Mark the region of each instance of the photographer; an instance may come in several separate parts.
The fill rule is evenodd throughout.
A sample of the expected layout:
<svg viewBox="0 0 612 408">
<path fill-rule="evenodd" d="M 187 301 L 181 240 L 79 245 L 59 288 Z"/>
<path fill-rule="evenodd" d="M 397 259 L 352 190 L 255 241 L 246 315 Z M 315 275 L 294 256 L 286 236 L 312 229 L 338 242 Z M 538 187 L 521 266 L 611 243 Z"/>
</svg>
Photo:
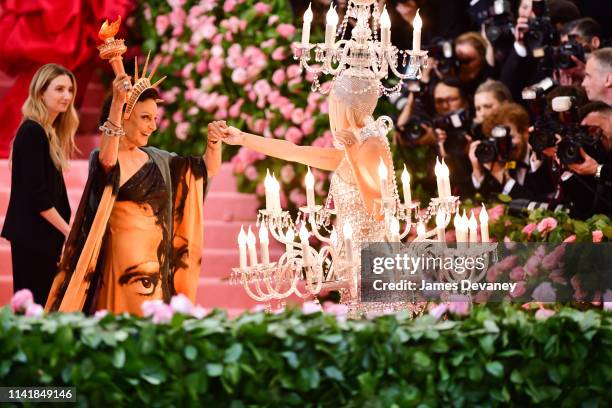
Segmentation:
<svg viewBox="0 0 612 408">
<path fill-rule="evenodd" d="M 455 39 L 455 53 L 460 65 L 458 76 L 466 92 L 473 95 L 478 85 L 488 79 L 496 76 L 492 66 L 493 62 L 492 53 L 487 60 L 488 43 L 479 33 L 473 32 L 466 32 Z"/>
<path fill-rule="evenodd" d="M 475 190 L 487 198 L 493 198 L 501 193 L 509 195 L 514 199 L 523 198 L 534 200 L 544 200 L 543 194 L 538 193 L 547 185 L 552 185 L 548 176 L 540 164 L 531 153 L 528 147 L 527 139 L 529 134 L 529 116 L 523 107 L 515 103 L 505 101 L 501 106 L 491 113 L 483 122 L 483 130 L 486 135 L 492 135 L 491 139 L 483 141 L 475 141 L 471 143 L 468 154 L 472 168 L 472 173 L 471 177 Z"/>
<path fill-rule="evenodd" d="M 486 116 L 487 116 L 504 102 L 513 100 L 509 90 L 502 82 L 493 80 L 487 80 L 478 87 L 474 96 L 474 102 L 475 114 L 474 123 L 481 126 Z M 476 139 L 480 139 L 474 135 L 473 135 Z"/>
<path fill-rule="evenodd" d="M 555 71 L 555 79 L 561 85 L 580 85 L 584 78 L 585 72 L 586 54 L 587 54 L 599 48 L 601 44 L 601 26 L 593 18 L 582 18 L 568 23 L 563 27 L 561 38 L 561 44 L 555 52 L 553 60 Z"/>
<path fill-rule="evenodd" d="M 592 52 L 587 60 L 585 68 L 585 75 L 582 86 L 585 90 L 590 101 L 601 101 L 612 106 L 612 47 L 607 47 Z"/>
</svg>

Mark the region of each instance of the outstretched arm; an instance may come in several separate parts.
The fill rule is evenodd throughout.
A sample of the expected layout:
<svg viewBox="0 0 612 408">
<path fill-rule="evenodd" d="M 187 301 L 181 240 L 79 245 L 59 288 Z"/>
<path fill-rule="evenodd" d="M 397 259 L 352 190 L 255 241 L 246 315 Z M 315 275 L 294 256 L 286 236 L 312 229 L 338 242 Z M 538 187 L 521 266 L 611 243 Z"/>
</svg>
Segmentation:
<svg viewBox="0 0 612 408">
<path fill-rule="evenodd" d="M 130 77 L 126 74 L 119 74 L 113 82 L 113 95 L 109 115 L 107 119 L 107 127 L 118 131 L 122 130 L 123 107 L 125 103 L 127 91 L 125 89 L 124 82 L 129 80 Z M 117 162 L 120 136 L 112 135 L 106 132 L 102 132 L 100 148 L 100 152 L 98 158 L 105 171 L 110 170 Z"/>
<path fill-rule="evenodd" d="M 267 138 L 244 132 L 233 127 L 223 128 L 223 123 L 216 123 L 212 126 L 218 126 L 225 134 L 223 141 L 228 144 L 236 145 L 240 145 L 266 155 L 288 161 L 300 163 L 305 165 L 324 170 L 332 171 L 336 169 L 343 157 L 342 150 L 331 148 L 323 148 L 308 146 L 300 146 L 285 140 Z"/>
</svg>

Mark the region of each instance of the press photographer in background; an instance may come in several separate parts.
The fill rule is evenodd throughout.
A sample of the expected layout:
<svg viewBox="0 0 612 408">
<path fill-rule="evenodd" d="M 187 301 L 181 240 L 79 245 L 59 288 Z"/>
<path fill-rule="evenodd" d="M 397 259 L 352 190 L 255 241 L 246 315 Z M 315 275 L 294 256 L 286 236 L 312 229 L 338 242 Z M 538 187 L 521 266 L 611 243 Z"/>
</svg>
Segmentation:
<svg viewBox="0 0 612 408">
<path fill-rule="evenodd" d="M 602 45 L 602 29 L 600 24 L 592 18 L 583 18 L 566 23 L 561 32 L 561 42 L 560 47 L 556 48 L 553 56 L 554 76 L 556 81 L 561 85 L 580 85 L 584 79 L 585 73 L 586 56 L 598 48 Z"/>
<path fill-rule="evenodd" d="M 479 140 L 483 138 L 482 129 L 482 123 L 487 116 L 496 109 L 504 102 L 512 102 L 512 97 L 509 90 L 502 82 L 493 80 L 487 80 L 480 85 L 477 89 L 474 96 L 474 110 L 475 114 L 471 134 L 473 140 Z"/>
<path fill-rule="evenodd" d="M 612 47 L 607 47 L 595 51 L 590 54 L 585 65 L 585 75 L 582 86 L 585 90 L 590 101 L 601 101 L 612 106 Z"/>
<path fill-rule="evenodd" d="M 481 194 L 485 199 L 494 199 L 501 193 L 508 195 L 514 199 L 522 198 L 541 201 L 547 199 L 542 192 L 544 186 L 553 184 L 548 175 L 543 169 L 540 162 L 535 158 L 528 146 L 529 126 L 529 115 L 523 107 L 513 102 L 504 102 L 488 116 L 483 121 L 483 134 L 491 136 L 487 139 L 474 141 L 470 144 L 468 156 L 472 167 L 471 180 L 476 192 Z"/>
</svg>

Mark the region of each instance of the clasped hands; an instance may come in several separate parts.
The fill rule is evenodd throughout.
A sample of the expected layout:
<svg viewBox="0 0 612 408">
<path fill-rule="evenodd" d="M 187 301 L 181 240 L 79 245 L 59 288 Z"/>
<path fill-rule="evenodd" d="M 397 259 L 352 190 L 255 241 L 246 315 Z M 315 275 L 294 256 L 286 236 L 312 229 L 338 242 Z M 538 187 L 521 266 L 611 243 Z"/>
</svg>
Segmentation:
<svg viewBox="0 0 612 408">
<path fill-rule="evenodd" d="M 241 131 L 234 127 L 230 126 L 229 127 L 225 121 L 215 121 L 208 124 L 208 139 L 209 143 L 215 143 L 221 141 L 229 145 L 237 145 L 242 144 L 243 139 L 243 135 Z"/>
</svg>

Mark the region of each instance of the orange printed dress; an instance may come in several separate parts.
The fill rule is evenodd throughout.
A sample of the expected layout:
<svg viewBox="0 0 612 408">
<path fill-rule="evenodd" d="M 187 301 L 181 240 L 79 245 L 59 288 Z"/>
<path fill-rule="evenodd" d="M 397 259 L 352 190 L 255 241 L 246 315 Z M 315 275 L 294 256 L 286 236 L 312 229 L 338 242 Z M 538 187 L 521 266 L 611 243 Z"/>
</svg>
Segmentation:
<svg viewBox="0 0 612 408">
<path fill-rule="evenodd" d="M 173 295 L 183 293 L 194 302 L 201 265 L 203 202 L 207 181 L 205 164 L 201 157 L 183 157 L 150 147 L 144 149 L 150 159 L 122 187 L 118 186 L 120 169 L 118 165 L 106 174 L 98 162 L 97 151 L 91 155 L 89 178 L 50 293 L 46 307 L 47 311 L 79 311 L 90 313 L 100 310 L 108 310 L 117 313 L 127 312 L 137 315 L 142 315 L 141 305 L 144 300 L 160 299 L 168 302 Z"/>
</svg>

